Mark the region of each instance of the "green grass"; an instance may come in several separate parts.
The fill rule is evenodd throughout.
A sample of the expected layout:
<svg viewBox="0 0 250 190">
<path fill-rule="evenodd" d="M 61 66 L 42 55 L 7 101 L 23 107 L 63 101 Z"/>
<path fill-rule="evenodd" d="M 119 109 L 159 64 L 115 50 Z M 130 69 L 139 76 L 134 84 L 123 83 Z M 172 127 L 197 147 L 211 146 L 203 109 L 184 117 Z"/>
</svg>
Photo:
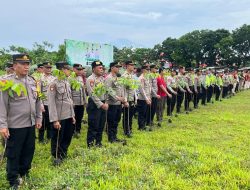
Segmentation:
<svg viewBox="0 0 250 190">
<path fill-rule="evenodd" d="M 239 189 L 250 189 L 250 91 L 244 91 L 232 98 L 206 106 L 194 111 L 188 115 L 182 114 L 177 118 L 173 118 L 173 123 L 168 125 L 165 121 L 163 128 L 157 128 L 152 132 L 141 132 L 137 131 L 137 122 L 134 120 L 134 135 L 132 139 L 128 139 L 128 146 L 123 146 L 119 144 L 108 144 L 106 134 L 104 134 L 104 140 L 105 148 L 98 148 L 90 150 L 86 148 L 86 125 L 83 126 L 84 130 L 80 139 L 73 139 L 72 143 L 69 149 L 69 157 L 61 166 L 56 168 L 51 166 L 50 146 L 37 145 L 31 173 L 31 178 L 23 184 L 21 189 L 42 189 L 46 190 L 77 189 L 106 189 L 110 190 L 131 189 L 141 189 L 145 190 L 150 189 L 169 189 L 173 190 L 202 189 L 207 190 L 226 189 L 230 190 Z M 8 187 L 5 177 L 5 164 L 0 168 L 0 188 L 4 189 Z M 122 129 L 120 125 L 119 130 L 119 135 L 122 139 Z"/>
</svg>

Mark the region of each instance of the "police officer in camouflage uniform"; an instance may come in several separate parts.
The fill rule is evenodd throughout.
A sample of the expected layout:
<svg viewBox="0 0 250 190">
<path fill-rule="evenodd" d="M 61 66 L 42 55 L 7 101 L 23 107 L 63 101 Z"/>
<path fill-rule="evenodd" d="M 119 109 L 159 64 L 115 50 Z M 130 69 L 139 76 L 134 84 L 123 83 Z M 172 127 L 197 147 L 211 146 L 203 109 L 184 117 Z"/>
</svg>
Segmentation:
<svg viewBox="0 0 250 190">
<path fill-rule="evenodd" d="M 60 164 L 67 156 L 67 152 L 73 135 L 73 124 L 75 124 L 75 117 L 73 105 L 71 88 L 68 79 L 70 75 L 71 69 L 67 62 L 57 62 L 56 67 L 60 72 L 59 76 L 49 85 L 48 92 L 48 106 L 50 122 L 53 122 L 52 136 L 51 141 L 51 153 L 54 158 L 54 165 Z"/>
<path fill-rule="evenodd" d="M 89 76 L 86 83 L 88 95 L 89 95 L 87 108 L 88 118 L 88 124 L 87 141 L 87 145 L 89 148 L 95 145 L 98 147 L 102 147 L 102 136 L 106 120 L 106 113 L 109 107 L 109 106 L 106 101 L 105 103 L 106 98 L 107 98 L 105 94 L 98 97 L 94 94 L 93 93 L 94 88 L 100 83 L 104 83 L 103 70 L 103 63 L 99 61 L 95 61 L 91 64 L 92 68 L 92 75 Z"/>
<path fill-rule="evenodd" d="M 73 89 L 72 87 L 72 97 L 74 106 L 75 118 L 76 121 L 74 131 L 74 135 L 77 139 L 78 138 L 81 130 L 81 125 L 84 114 L 84 105 L 85 107 L 87 103 L 87 99 L 86 95 L 84 82 L 82 76 L 84 68 L 83 68 L 81 64 L 74 64 L 73 66 L 73 70 L 76 74 L 76 79 L 81 85 L 80 89 Z"/>
<path fill-rule="evenodd" d="M 35 148 L 35 127 L 40 129 L 42 118 L 41 107 L 41 103 L 38 97 L 36 89 L 37 89 L 36 82 L 32 77 L 28 76 L 29 66 L 30 62 L 29 55 L 25 54 L 17 54 L 13 56 L 13 66 L 15 70 L 15 74 L 11 74 L 5 77 L 5 80 L 11 80 L 15 83 L 22 84 L 27 92 L 27 96 L 23 90 L 20 95 L 12 91 L 12 95 L 11 97 L 9 91 L 0 91 L 0 133 L 3 138 L 7 140 L 6 150 L 7 162 L 7 179 L 13 189 L 18 189 L 19 183 L 18 177 L 24 177 L 28 176 L 30 170 Z"/>
<path fill-rule="evenodd" d="M 45 95 L 43 101 L 42 99 L 42 103 L 43 119 L 42 126 L 39 130 L 39 134 L 38 139 L 40 143 L 45 143 L 48 141 L 44 141 L 44 134 L 46 130 L 47 132 L 47 140 L 50 140 L 51 138 L 51 133 L 53 125 L 54 124 L 50 122 L 49 118 L 48 101 L 47 94 L 48 88 L 51 82 L 52 82 L 56 79 L 55 78 L 51 73 L 52 68 L 52 64 L 49 62 L 44 62 L 43 64 L 43 68 L 44 74 L 41 78 L 40 85 L 41 83 L 41 92 Z"/>
</svg>

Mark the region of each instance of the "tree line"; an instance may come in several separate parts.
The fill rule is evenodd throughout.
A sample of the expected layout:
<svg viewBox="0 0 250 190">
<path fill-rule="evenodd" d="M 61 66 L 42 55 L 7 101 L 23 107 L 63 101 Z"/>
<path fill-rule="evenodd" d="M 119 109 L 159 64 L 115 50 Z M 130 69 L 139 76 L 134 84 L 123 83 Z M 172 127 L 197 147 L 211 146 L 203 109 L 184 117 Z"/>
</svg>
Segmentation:
<svg viewBox="0 0 250 190">
<path fill-rule="evenodd" d="M 125 47 L 121 49 L 114 47 L 114 59 L 118 61 L 131 60 L 135 61 L 138 64 L 142 64 L 145 62 L 154 62 L 163 63 L 168 62 L 174 65 L 182 65 L 188 67 L 198 67 L 202 64 L 206 64 L 208 66 L 235 66 L 239 67 L 250 66 L 250 25 L 245 24 L 240 27 L 230 32 L 231 31 L 225 29 L 209 30 L 195 30 L 178 38 L 167 37 L 162 43 L 156 45 L 152 48 L 141 48 Z M 40 44 L 38 43 L 34 43 L 32 48 L 30 49 L 23 47 L 13 45 L 7 48 L 0 48 L 0 69 L 3 69 L 5 63 L 11 60 L 11 53 L 28 53 L 32 60 L 32 64 L 37 64 L 48 60 L 52 62 L 63 60 L 65 60 L 65 44 L 60 44 L 57 51 L 53 50 L 53 44 L 46 41 Z"/>
</svg>

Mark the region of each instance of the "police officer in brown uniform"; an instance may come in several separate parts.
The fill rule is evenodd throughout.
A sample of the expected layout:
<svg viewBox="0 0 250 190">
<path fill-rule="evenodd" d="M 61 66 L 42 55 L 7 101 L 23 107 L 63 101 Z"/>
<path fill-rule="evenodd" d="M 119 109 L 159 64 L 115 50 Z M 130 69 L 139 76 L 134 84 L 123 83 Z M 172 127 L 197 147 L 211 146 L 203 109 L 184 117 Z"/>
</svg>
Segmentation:
<svg viewBox="0 0 250 190">
<path fill-rule="evenodd" d="M 157 77 L 155 76 L 154 76 L 150 78 L 151 91 L 151 95 L 152 99 L 151 97 L 152 102 L 150 110 L 151 108 L 151 110 L 147 112 L 148 116 L 147 114 L 147 121 L 146 126 L 150 126 L 151 127 L 153 123 L 154 117 L 156 113 L 157 105 L 157 100 L 161 98 L 160 97 L 157 93 L 158 91 L 157 81 Z M 158 71 L 158 69 L 157 65 L 153 64 L 151 65 L 150 66 L 150 72 L 153 74 L 157 75 Z"/>
<path fill-rule="evenodd" d="M 74 134 L 75 137 L 78 138 L 81 130 L 81 125 L 84 113 L 84 107 L 87 103 L 87 99 L 85 91 L 85 87 L 84 82 L 82 76 L 84 68 L 83 68 L 81 64 L 74 64 L 73 66 L 73 70 L 76 74 L 76 79 L 81 85 L 80 89 L 72 89 L 72 96 L 74 107 L 76 123 L 75 125 Z"/>
<path fill-rule="evenodd" d="M 51 73 L 52 68 L 52 64 L 49 62 L 45 62 L 41 65 L 43 65 L 43 70 L 44 74 L 41 78 L 40 85 L 41 83 L 41 91 L 45 96 L 45 97 L 42 101 L 43 120 L 41 129 L 39 131 L 39 141 L 40 143 L 44 143 L 48 142 L 44 140 L 44 134 L 46 130 L 47 132 L 47 140 L 50 140 L 51 138 L 51 132 L 53 125 L 54 124 L 50 122 L 49 118 L 48 101 L 47 94 L 50 83 L 52 83 L 55 79 L 55 78 Z"/>
<path fill-rule="evenodd" d="M 133 137 L 132 136 L 132 120 L 135 113 L 136 94 L 136 91 L 127 86 L 124 87 L 125 95 L 125 100 L 129 103 L 125 105 L 124 104 L 123 113 L 123 124 L 124 134 L 129 138 Z M 126 68 L 126 70 L 122 76 L 123 77 L 128 79 L 132 79 L 134 78 L 133 76 L 134 66 L 135 64 L 131 61 L 127 61 L 125 62 Z"/>
<path fill-rule="evenodd" d="M 88 119 L 88 121 L 87 144 L 89 148 L 96 144 L 97 148 L 102 146 L 102 136 L 105 124 L 106 118 L 106 110 L 107 112 L 109 106 L 105 101 L 105 95 L 102 95 L 99 97 L 92 93 L 96 85 L 100 83 L 104 83 L 103 70 L 103 63 L 99 61 L 94 61 L 92 64 L 92 75 L 89 76 L 86 83 L 88 95 L 89 95 L 88 103 L 87 107 Z"/>
<path fill-rule="evenodd" d="M 40 129 L 42 118 L 41 107 L 41 103 L 38 98 L 36 89 L 37 89 L 35 80 L 28 75 L 30 60 L 28 55 L 24 54 L 17 54 L 13 56 L 13 66 L 16 74 L 11 74 L 5 77 L 5 80 L 11 80 L 15 83 L 23 85 L 27 91 L 27 95 L 23 92 L 19 95 L 15 92 L 13 92 L 13 96 L 10 96 L 8 91 L 0 91 L 0 132 L 3 138 L 7 140 L 6 150 L 7 162 L 7 179 L 13 189 L 18 189 L 19 183 L 19 176 L 24 177 L 28 176 L 30 170 L 35 148 L 35 127 Z"/>
<path fill-rule="evenodd" d="M 109 104 L 109 108 L 107 114 L 107 123 L 108 141 L 112 143 L 115 142 L 121 142 L 121 140 L 117 138 L 117 131 L 118 125 L 121 119 L 122 108 L 122 104 L 128 104 L 125 100 L 125 95 L 123 87 L 118 81 L 119 69 L 122 66 L 117 62 L 113 62 L 111 63 L 110 64 L 110 70 L 109 68 L 110 73 L 107 77 L 105 81 L 106 87 L 110 89 L 112 89 L 112 93 L 110 93 L 108 97 L 107 102 Z"/>
<path fill-rule="evenodd" d="M 54 163 L 55 165 L 59 164 L 66 158 L 69 145 L 70 145 L 73 134 L 73 124 L 75 124 L 75 117 L 73 105 L 71 88 L 68 80 L 71 70 L 67 62 L 58 62 L 55 67 L 61 71 L 61 76 L 54 80 L 50 85 L 48 89 L 48 105 L 50 122 L 53 122 L 52 136 L 51 141 L 51 155 L 55 158 Z"/>
</svg>

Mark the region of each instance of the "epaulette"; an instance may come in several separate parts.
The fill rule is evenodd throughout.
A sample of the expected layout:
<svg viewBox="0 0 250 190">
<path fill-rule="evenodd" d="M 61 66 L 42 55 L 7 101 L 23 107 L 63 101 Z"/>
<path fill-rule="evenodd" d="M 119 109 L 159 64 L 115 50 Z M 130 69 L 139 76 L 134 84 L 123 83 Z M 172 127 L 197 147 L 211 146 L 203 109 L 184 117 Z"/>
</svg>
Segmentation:
<svg viewBox="0 0 250 190">
<path fill-rule="evenodd" d="M 35 78 L 33 76 L 29 75 L 27 76 L 32 79 L 33 80 L 35 81 L 33 82 L 37 82 Z"/>
</svg>

